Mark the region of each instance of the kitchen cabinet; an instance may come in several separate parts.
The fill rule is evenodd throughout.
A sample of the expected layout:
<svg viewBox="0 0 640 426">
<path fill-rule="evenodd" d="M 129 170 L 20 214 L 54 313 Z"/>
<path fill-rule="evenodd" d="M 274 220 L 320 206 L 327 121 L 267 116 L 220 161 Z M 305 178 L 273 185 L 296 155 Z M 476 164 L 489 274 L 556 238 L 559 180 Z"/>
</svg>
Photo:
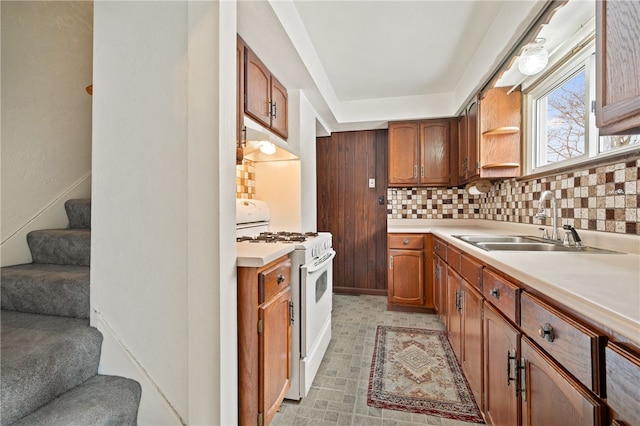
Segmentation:
<svg viewBox="0 0 640 426">
<path fill-rule="evenodd" d="M 509 322 L 489 303 L 485 302 L 484 310 L 484 412 L 488 425 L 518 425 L 519 413 L 519 400 L 517 376 L 517 356 L 519 352 L 520 332 Z"/>
<path fill-rule="evenodd" d="M 640 133 L 640 85 L 638 81 L 638 69 L 640 69 L 640 2 L 631 0 L 623 1 L 602 0 L 596 2 L 596 124 L 601 135 Z"/>
<path fill-rule="evenodd" d="M 268 424 L 279 409 L 291 382 L 291 312 L 292 308 L 290 283 L 291 271 L 291 261 L 286 255 L 262 267 L 238 267 L 238 359 L 239 381 L 239 422 L 243 425 Z"/>
<path fill-rule="evenodd" d="M 461 360 L 462 342 L 462 310 L 461 306 L 462 300 L 461 278 L 453 268 L 449 267 L 447 270 L 447 334 L 454 353 L 457 359 Z"/>
<path fill-rule="evenodd" d="M 266 67 L 249 47 L 245 45 L 244 52 L 244 112 L 260 123 L 285 139 L 288 137 L 288 97 L 286 89 Z"/>
<path fill-rule="evenodd" d="M 466 107 L 459 118 L 458 125 L 458 178 L 460 184 L 468 183 L 479 177 L 478 146 L 479 137 L 478 134 L 478 100 L 476 96 Z"/>
<path fill-rule="evenodd" d="M 446 311 L 447 313 L 447 273 L 446 252 L 447 244 L 437 237 L 433 237 L 433 276 L 434 298 L 434 308 L 442 323 L 447 327 Z"/>
<path fill-rule="evenodd" d="M 237 36 L 237 55 L 236 72 L 237 76 L 236 97 L 237 105 L 236 116 L 236 165 L 242 164 L 243 158 L 243 152 L 242 145 L 244 140 L 243 133 L 244 103 L 244 56 L 245 44 L 243 40 L 240 36 Z"/>
<path fill-rule="evenodd" d="M 634 353 L 628 348 L 624 346 L 613 342 L 609 342 L 605 350 L 606 356 L 606 387 L 607 403 L 610 409 L 610 414 L 611 424 L 616 425 L 636 425 L 640 424 L 640 398 L 639 394 L 640 374 L 640 356 Z"/>
<path fill-rule="evenodd" d="M 480 170 L 479 177 L 484 178 L 500 178 L 519 177 L 521 173 L 521 91 L 514 91 L 508 94 L 509 88 L 491 88 L 484 93 L 479 106 L 480 132 L 479 154 L 480 160 Z"/>
<path fill-rule="evenodd" d="M 453 119 L 441 119 L 406 122 L 389 122 L 389 186 L 396 187 L 437 186 L 455 186 L 457 182 L 457 172 L 453 173 L 452 170 L 456 168 L 456 158 L 457 144 L 452 146 L 452 140 L 457 140 L 457 125 L 453 126 L 452 123 L 458 123 Z"/>
<path fill-rule="evenodd" d="M 427 267 L 426 254 L 431 240 L 420 234 L 388 234 L 389 265 L 388 274 L 388 309 L 409 308 L 409 307 L 433 310 L 433 292 L 431 283 L 430 266 L 428 269 L 430 274 L 426 273 Z"/>
<path fill-rule="evenodd" d="M 522 406 L 522 426 L 534 426 L 605 425 L 606 409 L 604 403 L 594 396 L 583 386 L 556 364 L 552 358 L 534 344 L 530 338 L 523 336 L 521 340 L 521 351 L 520 370 L 520 387 Z"/>
</svg>

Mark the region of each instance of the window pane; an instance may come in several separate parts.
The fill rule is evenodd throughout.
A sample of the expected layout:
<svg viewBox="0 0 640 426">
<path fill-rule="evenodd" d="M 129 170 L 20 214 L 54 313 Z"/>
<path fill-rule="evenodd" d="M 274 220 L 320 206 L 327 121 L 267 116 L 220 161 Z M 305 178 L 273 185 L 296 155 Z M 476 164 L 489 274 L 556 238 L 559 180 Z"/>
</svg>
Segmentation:
<svg viewBox="0 0 640 426">
<path fill-rule="evenodd" d="M 546 128 L 547 147 L 546 152 L 546 163 L 553 163 L 583 155 L 585 151 L 585 70 L 583 69 L 578 73 L 563 83 L 547 95 Z"/>
<path fill-rule="evenodd" d="M 606 152 L 618 149 L 624 148 L 631 145 L 640 145 L 640 135 L 623 135 L 619 136 L 601 136 L 599 139 L 599 152 Z"/>
</svg>

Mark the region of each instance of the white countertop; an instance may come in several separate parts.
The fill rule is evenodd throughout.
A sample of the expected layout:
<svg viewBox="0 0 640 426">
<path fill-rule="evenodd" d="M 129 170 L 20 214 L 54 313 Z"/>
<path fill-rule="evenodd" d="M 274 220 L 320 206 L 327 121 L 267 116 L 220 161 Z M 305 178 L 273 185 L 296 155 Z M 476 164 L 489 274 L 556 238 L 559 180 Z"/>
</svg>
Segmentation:
<svg viewBox="0 0 640 426">
<path fill-rule="evenodd" d="M 261 267 L 277 259 L 282 256 L 287 255 L 293 251 L 296 245 L 283 243 L 257 243 L 244 242 L 240 243 L 236 243 L 237 249 L 237 267 Z"/>
<path fill-rule="evenodd" d="M 640 346 L 640 236 L 583 231 L 578 231 L 585 245 L 625 252 L 625 254 L 610 254 L 559 252 L 514 252 L 486 251 L 453 237 L 455 235 L 492 234 L 539 235 L 538 226 L 481 220 L 433 220 L 389 219 L 387 233 L 431 233 L 486 263 L 539 291 L 554 300 L 588 317 L 618 333 Z"/>
</svg>

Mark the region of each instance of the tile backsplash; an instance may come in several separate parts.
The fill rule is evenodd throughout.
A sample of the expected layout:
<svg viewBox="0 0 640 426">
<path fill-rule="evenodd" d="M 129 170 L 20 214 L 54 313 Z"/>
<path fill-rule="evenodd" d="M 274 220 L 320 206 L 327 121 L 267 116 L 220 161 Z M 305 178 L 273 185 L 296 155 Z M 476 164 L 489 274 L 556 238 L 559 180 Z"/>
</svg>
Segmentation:
<svg viewBox="0 0 640 426">
<path fill-rule="evenodd" d="M 637 191 L 640 187 L 640 158 L 613 164 L 530 180 L 509 179 L 495 184 L 488 193 L 474 196 L 459 188 L 387 188 L 387 217 L 395 219 L 409 218 L 422 219 L 453 218 L 474 218 L 551 226 L 551 219 L 546 219 L 544 224 L 533 218 L 538 208 L 538 201 L 543 190 L 552 190 L 558 201 L 559 226 L 568 224 L 580 229 L 640 235 L 640 196 Z M 550 201 L 545 201 L 546 212 L 550 216 Z"/>
<path fill-rule="evenodd" d="M 255 198 L 255 165 L 251 160 L 244 159 L 242 165 L 236 165 L 236 198 L 244 198 L 251 199 Z"/>
</svg>

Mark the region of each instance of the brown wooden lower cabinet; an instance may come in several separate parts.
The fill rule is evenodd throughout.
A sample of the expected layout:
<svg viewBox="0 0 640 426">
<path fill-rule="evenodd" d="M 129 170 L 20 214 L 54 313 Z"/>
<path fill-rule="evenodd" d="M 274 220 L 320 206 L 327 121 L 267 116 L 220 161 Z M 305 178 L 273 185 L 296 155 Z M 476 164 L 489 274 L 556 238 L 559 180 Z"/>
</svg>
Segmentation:
<svg viewBox="0 0 640 426">
<path fill-rule="evenodd" d="M 244 425 L 268 425 L 280 407 L 286 393 L 290 389 L 291 341 L 290 307 L 291 299 L 290 277 L 291 273 L 291 260 L 284 256 L 262 267 L 238 267 L 238 318 L 239 424 Z"/>
<path fill-rule="evenodd" d="M 520 332 L 497 312 L 490 304 L 485 302 L 484 310 L 484 414 L 488 424 L 509 426 L 518 425 L 519 415 L 519 401 L 517 373 Z"/>
<path fill-rule="evenodd" d="M 431 254 L 431 236 L 420 234 L 403 234 L 389 233 L 388 238 L 388 309 L 433 312 L 434 308 L 434 296 Z"/>
<path fill-rule="evenodd" d="M 612 424 L 619 425 L 640 425 L 640 357 L 621 345 L 610 342 L 605 349 L 607 382 L 606 389 L 608 406 L 609 404 Z"/>
<path fill-rule="evenodd" d="M 523 335 L 521 343 L 520 378 L 520 382 L 522 405 L 522 426 L 540 426 L 605 425 L 606 406 L 581 384 L 561 368 L 547 355 L 527 338 Z"/>
<path fill-rule="evenodd" d="M 461 360 L 462 343 L 461 339 L 462 331 L 462 314 L 461 305 L 460 305 L 462 296 L 461 285 L 462 278 L 450 267 L 448 267 L 447 272 L 447 329 L 448 337 L 455 355 L 458 360 Z"/>
<path fill-rule="evenodd" d="M 463 281 L 462 298 L 461 302 L 462 310 L 462 343 L 461 364 L 477 403 L 482 410 L 483 404 L 482 398 L 483 378 L 483 326 L 482 322 L 483 310 L 483 297 L 474 287 L 464 280 Z"/>
</svg>

